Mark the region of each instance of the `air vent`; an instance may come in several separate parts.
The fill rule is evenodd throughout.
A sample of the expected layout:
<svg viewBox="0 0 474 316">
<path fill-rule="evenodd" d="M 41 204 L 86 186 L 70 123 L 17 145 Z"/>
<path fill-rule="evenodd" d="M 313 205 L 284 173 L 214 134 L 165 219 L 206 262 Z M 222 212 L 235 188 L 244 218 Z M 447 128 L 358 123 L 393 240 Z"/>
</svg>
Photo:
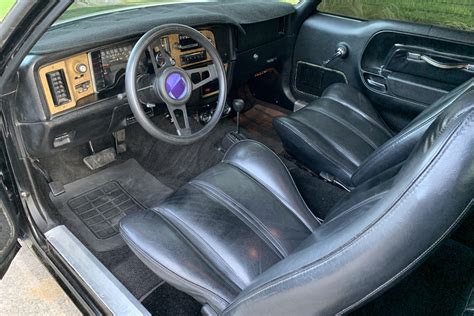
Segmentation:
<svg viewBox="0 0 474 316">
<path fill-rule="evenodd" d="M 280 35 L 284 35 L 286 32 L 286 18 L 284 17 L 280 17 L 278 21 L 278 34 Z"/>
<path fill-rule="evenodd" d="M 97 91 L 100 91 L 106 88 L 106 84 L 103 72 L 103 68 L 101 55 L 100 51 L 95 51 L 91 53 L 91 58 L 93 73 L 94 78 L 95 82 L 95 86 Z"/>
<path fill-rule="evenodd" d="M 67 103 L 71 102 L 71 97 L 67 83 L 65 77 L 64 70 L 59 70 L 54 71 L 46 73 L 46 76 L 48 83 L 52 96 L 54 106 L 60 106 Z"/>
</svg>

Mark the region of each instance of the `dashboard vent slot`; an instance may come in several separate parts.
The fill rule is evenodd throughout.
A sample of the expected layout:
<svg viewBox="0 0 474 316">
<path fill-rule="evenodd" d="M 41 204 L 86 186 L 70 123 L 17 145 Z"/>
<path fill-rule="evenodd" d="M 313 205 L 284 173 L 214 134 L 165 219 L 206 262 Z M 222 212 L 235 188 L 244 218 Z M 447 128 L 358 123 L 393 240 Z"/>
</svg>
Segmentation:
<svg viewBox="0 0 474 316">
<path fill-rule="evenodd" d="M 105 79 L 103 73 L 103 66 L 102 62 L 101 53 L 100 51 L 95 51 L 91 53 L 91 61 L 92 65 L 93 73 L 96 89 L 98 91 L 104 90 L 106 88 L 106 84 Z"/>
<path fill-rule="evenodd" d="M 64 71 L 63 69 L 58 70 L 46 73 L 47 80 L 52 97 L 54 106 L 60 106 L 67 103 L 71 102 L 71 96 L 67 84 Z"/>
<path fill-rule="evenodd" d="M 284 35 L 286 32 L 286 18 L 284 17 L 280 17 L 278 23 L 278 34 L 280 35 Z"/>
</svg>

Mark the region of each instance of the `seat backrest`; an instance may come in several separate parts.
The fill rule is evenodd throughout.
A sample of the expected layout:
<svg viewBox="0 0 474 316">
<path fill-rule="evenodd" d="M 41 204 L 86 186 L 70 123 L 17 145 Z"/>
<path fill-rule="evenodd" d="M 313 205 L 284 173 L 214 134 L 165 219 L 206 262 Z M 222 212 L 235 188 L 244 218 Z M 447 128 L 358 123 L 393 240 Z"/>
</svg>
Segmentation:
<svg viewBox="0 0 474 316">
<path fill-rule="evenodd" d="M 420 139 L 409 157 L 401 168 L 394 168 L 356 188 L 342 203 L 334 208 L 324 223 L 313 232 L 293 253 L 264 272 L 245 289 L 224 312 L 228 314 L 255 315 L 263 314 L 288 315 L 331 315 L 350 311 L 386 289 L 404 276 L 428 255 L 453 229 L 474 205 L 474 90 L 470 90 L 454 101 L 450 107 L 443 111 Z"/>
<path fill-rule="evenodd" d="M 374 151 L 359 167 L 352 177 L 352 184 L 355 186 L 375 176 L 381 172 L 404 161 L 413 149 L 416 144 L 428 128 L 438 116 L 441 112 L 452 104 L 458 99 L 468 92 L 474 90 L 474 78 L 469 80 L 444 96 L 421 113 L 408 125 L 399 133 Z"/>
</svg>

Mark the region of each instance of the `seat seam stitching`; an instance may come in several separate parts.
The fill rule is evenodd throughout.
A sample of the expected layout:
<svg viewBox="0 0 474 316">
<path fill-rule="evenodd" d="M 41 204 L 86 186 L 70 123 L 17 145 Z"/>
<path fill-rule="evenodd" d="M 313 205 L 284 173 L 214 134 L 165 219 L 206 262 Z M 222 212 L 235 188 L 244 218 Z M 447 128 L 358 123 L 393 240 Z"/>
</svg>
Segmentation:
<svg viewBox="0 0 474 316">
<path fill-rule="evenodd" d="M 197 287 L 203 291 L 206 292 L 225 305 L 227 305 L 231 302 L 229 302 L 218 294 L 194 282 L 189 280 L 174 272 L 167 268 L 158 261 L 153 258 L 147 253 L 144 251 L 133 241 L 125 233 L 121 235 L 127 242 L 133 246 L 132 249 L 137 251 L 152 263 L 153 263 L 160 267 L 162 271 L 166 273 L 172 277 L 179 279 L 188 284 L 194 287 Z M 124 231 L 122 224 L 120 224 L 122 231 Z"/>
<path fill-rule="evenodd" d="M 372 196 L 369 198 L 363 200 L 352 206 L 328 221 L 325 222 L 325 224 L 327 224 L 344 215 L 353 211 L 358 208 L 363 206 L 371 202 L 378 200 L 384 196 L 388 191 L 389 190 L 385 190 Z"/>
<path fill-rule="evenodd" d="M 459 133 L 464 130 L 466 124 L 457 127 L 455 131 L 451 134 L 447 140 L 438 151 L 433 159 L 421 172 L 396 199 L 388 209 L 363 232 L 341 247 L 337 250 L 319 260 L 319 264 L 311 264 L 306 267 L 302 268 L 300 272 L 296 272 L 292 275 L 281 279 L 273 283 L 266 286 L 264 285 L 259 289 L 245 298 L 238 301 L 234 300 L 227 310 L 230 311 L 234 309 L 239 305 L 253 297 L 273 287 L 302 275 L 317 267 L 327 264 L 330 259 L 334 259 L 338 257 L 342 254 L 350 250 L 354 246 L 359 243 L 370 233 L 381 226 L 381 222 L 386 222 L 393 214 L 394 209 L 404 203 L 407 197 L 416 191 L 416 190 L 425 179 L 429 171 L 433 169 L 438 162 Z M 468 115 L 469 120 L 474 116 L 472 113 Z"/>
<path fill-rule="evenodd" d="M 332 146 L 336 152 L 337 152 L 342 156 L 344 156 L 349 163 L 350 163 L 357 169 L 359 165 L 364 161 L 362 160 L 358 163 L 356 162 L 353 156 L 355 156 L 350 153 L 350 150 L 344 150 L 343 146 L 334 141 L 329 137 L 320 132 L 319 130 L 315 128 L 296 118 L 291 118 L 293 119 L 320 136 L 320 137 Z M 345 153 L 349 151 L 349 154 Z M 353 157 L 348 157 L 351 156 Z"/>
<path fill-rule="evenodd" d="M 189 239 L 189 237 L 184 234 L 164 213 L 164 212 L 168 214 L 174 218 L 184 226 L 183 228 L 187 229 L 197 239 L 198 239 L 210 249 L 212 250 L 214 254 L 218 259 L 227 271 L 237 276 L 237 274 L 217 252 L 213 251 L 213 248 L 201 237 L 196 232 L 180 219 L 176 216 L 169 210 L 163 207 L 151 209 L 167 222 L 176 231 L 183 237 L 185 241 L 191 248 L 195 250 L 200 257 L 204 260 L 211 270 L 215 271 L 220 277 L 222 279 L 235 290 L 241 291 L 244 288 L 242 288 L 227 276 L 223 272 L 216 268 L 214 264 L 204 255 L 203 251 L 194 244 Z"/>
<path fill-rule="evenodd" d="M 313 232 L 313 229 L 306 222 L 306 220 L 302 219 L 300 215 L 299 216 L 297 212 L 287 205 L 287 202 L 281 196 L 281 195 L 276 192 L 275 192 L 270 188 L 265 185 L 260 181 L 256 179 L 246 171 L 244 170 L 239 166 L 230 161 L 226 161 L 226 163 L 230 166 L 234 167 L 247 177 L 266 190 L 275 196 L 276 200 L 278 200 L 283 206 L 291 211 L 291 215 L 292 213 L 298 220 L 302 222 L 305 227 L 311 232 Z M 319 222 L 314 216 L 310 210 L 307 210 L 308 214 L 314 218 L 319 225 Z"/>
<path fill-rule="evenodd" d="M 311 107 L 307 109 L 309 110 L 320 113 L 330 118 L 349 129 L 353 132 L 363 140 L 371 147 L 375 150 L 378 146 L 370 139 L 359 129 L 354 126 L 353 124 L 348 121 L 329 112 L 319 107 Z"/>
<path fill-rule="evenodd" d="M 295 189 L 298 196 L 308 212 L 312 214 L 309 208 L 306 203 L 297 187 L 295 182 L 289 170 L 285 164 L 279 156 L 268 147 L 266 145 L 256 141 L 250 140 L 244 140 L 240 142 L 250 141 L 248 142 L 253 142 L 257 144 L 267 150 L 282 166 L 288 176 L 289 180 Z M 320 224 L 319 219 L 315 216 L 313 215 L 314 219 Z"/>
<path fill-rule="evenodd" d="M 365 167 L 365 165 L 370 163 L 374 164 L 379 162 L 383 158 L 385 158 L 385 154 L 390 148 L 398 146 L 401 143 L 407 138 L 413 134 L 418 130 L 414 129 L 410 131 L 405 133 L 401 136 L 395 135 L 398 139 L 392 142 L 391 146 L 386 145 L 388 146 L 381 145 L 384 146 L 380 151 L 376 152 L 373 153 L 377 154 L 371 158 L 366 159 L 356 171 L 353 176 L 354 176 L 359 173 L 359 171 Z M 423 127 L 427 125 L 433 121 L 434 117 L 431 117 L 429 120 L 421 124 L 420 125 L 418 129 Z M 387 141 L 390 142 L 390 140 Z"/>
<path fill-rule="evenodd" d="M 218 202 L 246 224 L 250 224 L 258 231 L 258 235 L 264 235 L 259 237 L 264 239 L 266 244 L 270 241 L 270 247 L 275 249 L 279 257 L 282 259 L 288 256 L 288 253 L 284 247 L 278 239 L 274 238 L 263 223 L 257 217 L 252 215 L 249 210 L 239 203 L 237 201 L 220 190 L 203 181 L 198 180 L 194 180 L 189 183 L 194 186 L 205 194 L 207 195 L 215 193 L 215 199 L 218 200 L 219 196 L 223 199 L 227 199 L 228 203 L 224 201 L 220 200 Z M 238 212 L 241 215 L 239 216 L 232 211 Z M 228 204 L 234 203 L 236 207 Z M 244 217 L 249 216 L 248 220 Z M 243 216 L 244 220 L 239 217 Z M 227 206 L 228 206 L 232 209 L 228 209 Z M 255 223 L 250 222 L 253 220 Z M 214 192 L 208 192 L 212 190 Z M 211 198 L 214 196 L 210 196 Z"/>
<path fill-rule="evenodd" d="M 422 259 L 425 254 L 429 252 L 436 247 L 439 243 L 443 241 L 445 237 L 449 235 L 454 227 L 455 227 L 468 211 L 471 204 L 473 200 L 471 200 L 467 205 L 465 209 L 459 215 L 455 220 L 437 240 L 421 254 L 417 257 L 403 269 L 386 282 L 382 284 L 374 290 L 366 295 L 350 306 L 346 308 L 346 310 L 368 299 L 367 298 L 376 293 L 380 290 L 386 288 L 393 281 L 397 279 L 405 272 L 415 265 Z M 339 312 L 338 315 L 342 315 Z"/>
<path fill-rule="evenodd" d="M 348 167 L 345 163 L 337 161 L 333 158 L 329 156 L 322 150 L 315 145 L 309 142 L 309 141 L 306 136 L 290 125 L 285 122 L 281 120 L 281 121 L 278 122 L 287 128 L 297 136 L 301 138 L 304 142 L 321 155 L 332 163 L 349 177 L 351 177 L 351 172 L 348 170 L 352 169 Z M 303 124 L 299 121 L 296 121 L 301 124 Z"/>
<path fill-rule="evenodd" d="M 393 135 L 388 131 L 386 127 L 385 127 L 381 124 L 374 118 L 356 107 L 351 105 L 347 102 L 334 98 L 336 97 L 330 96 L 324 96 L 320 98 L 324 98 L 329 99 L 342 105 L 352 111 L 358 114 L 364 119 L 381 130 L 382 130 L 384 134 L 388 135 L 389 137 L 393 137 Z"/>
<path fill-rule="evenodd" d="M 423 120 L 422 122 L 418 123 L 411 127 L 410 127 L 405 131 L 402 130 L 399 134 L 394 136 L 395 137 L 400 138 L 393 143 L 393 145 L 398 144 L 413 134 L 419 129 L 427 125 L 432 123 L 440 114 L 442 112 L 449 107 L 456 101 L 458 100 L 460 96 L 464 94 L 470 87 L 462 91 L 459 96 L 454 98 L 448 102 L 448 104 L 442 107 Z M 380 154 L 384 154 L 390 147 L 385 145 L 377 154 L 373 159 L 368 160 L 364 161 L 356 172 L 355 172 L 353 176 L 356 176 L 362 168 L 364 166 L 372 160 L 373 160 L 373 163 L 378 162 L 377 160 L 380 160 Z"/>
</svg>

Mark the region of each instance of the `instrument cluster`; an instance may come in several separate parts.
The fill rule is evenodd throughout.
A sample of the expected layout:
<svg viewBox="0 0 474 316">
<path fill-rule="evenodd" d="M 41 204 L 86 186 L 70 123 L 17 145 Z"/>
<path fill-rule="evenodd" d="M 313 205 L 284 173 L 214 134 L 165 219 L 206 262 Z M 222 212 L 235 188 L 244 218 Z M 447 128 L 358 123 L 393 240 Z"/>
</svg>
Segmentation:
<svg viewBox="0 0 474 316">
<path fill-rule="evenodd" d="M 51 115 L 76 107 L 78 101 L 93 94 L 99 94 L 103 91 L 122 93 L 123 86 L 125 73 L 128 60 L 135 44 L 135 40 L 129 40 L 66 58 L 44 66 L 40 67 L 39 74 L 48 107 Z M 204 48 L 191 38 L 180 34 L 171 34 L 161 38 L 153 49 L 157 63 L 161 67 L 164 63 L 163 51 L 167 53 L 178 67 L 186 68 L 198 66 L 211 60 Z M 202 97 L 207 97 L 218 92 L 215 85 L 209 84 L 202 88 Z M 206 36 L 212 44 L 216 47 L 214 32 L 207 30 L 201 30 L 202 34 Z M 143 72 L 151 65 L 143 55 Z"/>
</svg>

